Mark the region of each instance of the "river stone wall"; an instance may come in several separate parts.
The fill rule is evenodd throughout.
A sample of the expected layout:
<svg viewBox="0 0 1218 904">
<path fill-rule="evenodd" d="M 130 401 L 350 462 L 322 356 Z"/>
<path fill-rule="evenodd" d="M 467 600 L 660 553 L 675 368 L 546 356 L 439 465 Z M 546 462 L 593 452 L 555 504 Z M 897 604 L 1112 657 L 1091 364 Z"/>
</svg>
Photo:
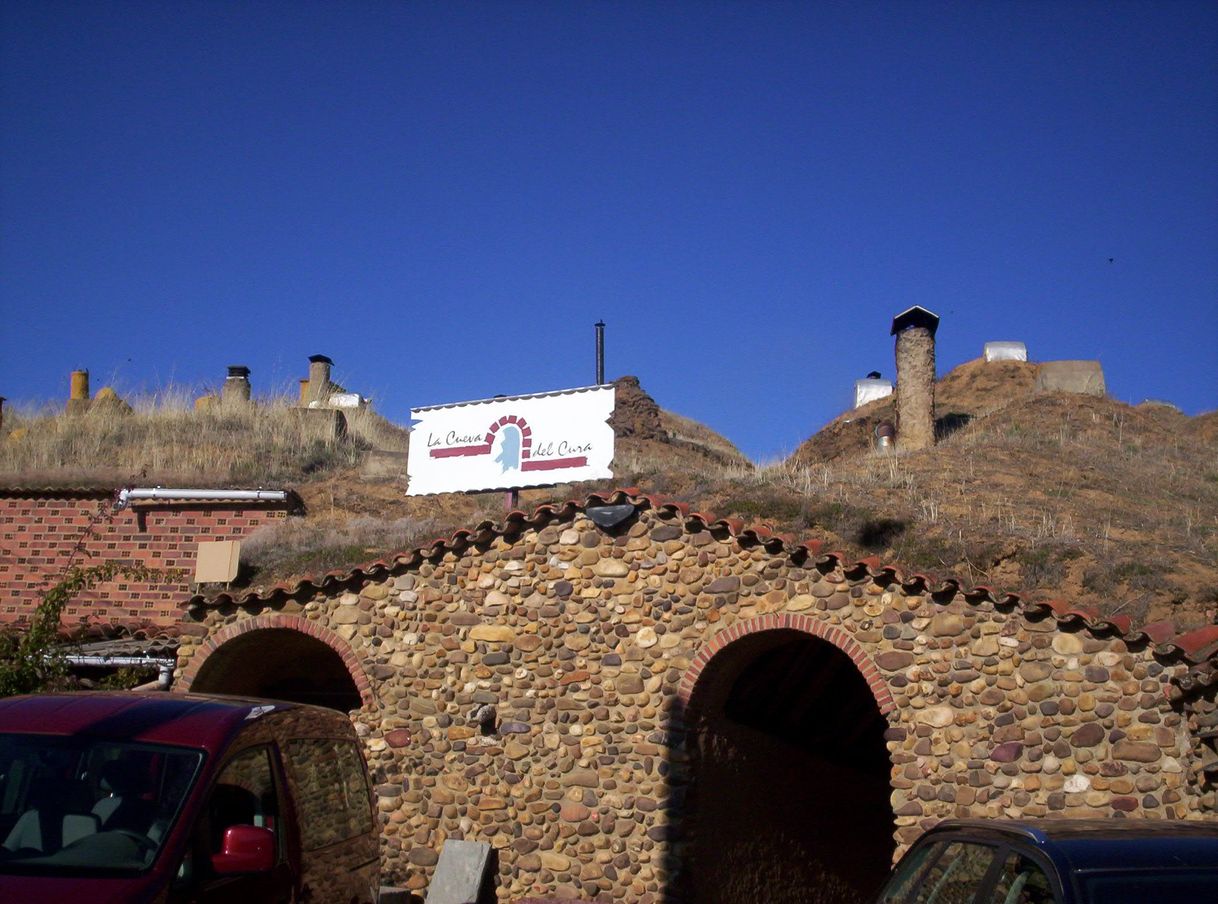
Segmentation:
<svg viewBox="0 0 1218 904">
<path fill-rule="evenodd" d="M 334 631 L 351 647 L 372 680 L 374 701 L 352 714 L 375 775 L 386 879 L 422 890 L 447 837 L 489 842 L 499 854 L 501 900 L 552 896 L 657 902 L 687 839 L 679 819 L 687 761 L 682 748 L 682 704 L 711 656 L 727 655 L 736 635 L 782 627 L 813 632 L 845 649 L 885 702 L 898 852 L 940 817 L 1047 816 L 1195 818 L 1203 814 L 1202 796 L 1188 776 L 1191 742 L 1185 720 L 1168 699 L 1169 682 L 1184 666 L 1156 659 L 1150 646 L 1070 628 L 1048 610 L 981 593 L 930 592 L 924 582 L 860 563 L 845 570 L 839 560 L 686 516 L 676 508 L 640 506 L 636 518 L 615 534 L 602 531 L 579 509 L 510 535 L 486 534 L 482 543 L 440 544 L 392 567 L 381 581 L 355 577 L 339 588 L 248 598 L 244 605 L 194 606 L 180 654 L 180 673 L 209 652 L 207 636 L 250 617 L 303 619 Z"/>
</svg>

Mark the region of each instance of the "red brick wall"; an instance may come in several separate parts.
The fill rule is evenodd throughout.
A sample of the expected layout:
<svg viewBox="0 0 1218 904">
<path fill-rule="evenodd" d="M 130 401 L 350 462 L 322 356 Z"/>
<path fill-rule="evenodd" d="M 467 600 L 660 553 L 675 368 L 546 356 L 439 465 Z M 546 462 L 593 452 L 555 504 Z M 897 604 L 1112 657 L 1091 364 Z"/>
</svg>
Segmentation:
<svg viewBox="0 0 1218 904">
<path fill-rule="evenodd" d="M 60 495 L 0 495 L 0 623 L 16 621 L 28 615 L 37 604 L 41 592 L 56 581 L 70 558 L 74 564 L 87 565 L 117 560 L 162 569 L 184 569 L 187 578 L 180 584 L 158 585 L 120 580 L 102 585 L 76 599 L 65 611 L 65 625 L 72 626 L 85 622 L 172 624 L 179 620 L 185 600 L 189 597 L 198 541 L 240 539 L 259 526 L 287 516 L 287 506 L 203 503 L 165 503 L 113 512 L 110 496 Z"/>
</svg>

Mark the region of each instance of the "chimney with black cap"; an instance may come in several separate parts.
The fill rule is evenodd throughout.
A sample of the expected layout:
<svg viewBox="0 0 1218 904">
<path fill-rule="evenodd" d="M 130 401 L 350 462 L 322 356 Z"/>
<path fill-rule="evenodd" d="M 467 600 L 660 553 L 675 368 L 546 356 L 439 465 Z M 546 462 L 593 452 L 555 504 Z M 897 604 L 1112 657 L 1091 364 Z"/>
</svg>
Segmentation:
<svg viewBox="0 0 1218 904">
<path fill-rule="evenodd" d="M 309 377 L 306 403 L 324 401 L 328 399 L 332 389 L 332 384 L 330 379 L 333 362 L 330 358 L 324 355 L 317 354 L 309 357 Z"/>
<path fill-rule="evenodd" d="M 227 376 L 221 388 L 221 403 L 226 406 L 238 406 L 248 404 L 251 398 L 251 385 L 249 380 L 250 368 L 242 365 L 230 365 L 227 369 Z"/>
<path fill-rule="evenodd" d="M 895 346 L 896 368 L 897 448 L 904 451 L 926 449 L 934 446 L 935 436 L 934 393 L 936 371 L 935 362 L 935 335 L 939 322 L 938 315 L 920 306 L 914 306 L 893 317 L 891 332 L 896 338 Z"/>
</svg>

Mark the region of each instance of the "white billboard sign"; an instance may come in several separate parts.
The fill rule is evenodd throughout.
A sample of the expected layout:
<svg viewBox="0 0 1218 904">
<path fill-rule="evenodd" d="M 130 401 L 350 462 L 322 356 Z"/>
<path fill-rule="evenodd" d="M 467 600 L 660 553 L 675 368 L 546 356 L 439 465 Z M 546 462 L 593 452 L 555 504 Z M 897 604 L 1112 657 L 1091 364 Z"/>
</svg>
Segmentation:
<svg viewBox="0 0 1218 904">
<path fill-rule="evenodd" d="M 408 495 L 523 488 L 550 484 L 612 478 L 610 467 L 614 452 L 614 432 L 608 421 L 614 410 L 614 386 L 595 386 L 530 395 L 500 398 L 412 409 L 411 416 L 414 421 L 408 453 Z"/>
</svg>

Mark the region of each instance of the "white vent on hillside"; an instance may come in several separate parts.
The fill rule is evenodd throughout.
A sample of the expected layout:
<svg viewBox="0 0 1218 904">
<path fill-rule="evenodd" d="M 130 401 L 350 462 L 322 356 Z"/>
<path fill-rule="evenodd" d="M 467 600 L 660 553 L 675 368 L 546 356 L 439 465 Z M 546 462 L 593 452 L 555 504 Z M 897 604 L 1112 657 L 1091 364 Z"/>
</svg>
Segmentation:
<svg viewBox="0 0 1218 904">
<path fill-rule="evenodd" d="M 854 408 L 858 408 L 872 401 L 886 397 L 892 394 L 894 389 L 892 381 L 878 378 L 866 378 L 855 381 Z"/>
<path fill-rule="evenodd" d="M 995 341 L 984 343 L 984 358 L 986 362 L 1001 361 L 1028 361 L 1026 345 L 1022 342 L 1014 341 Z"/>
</svg>

